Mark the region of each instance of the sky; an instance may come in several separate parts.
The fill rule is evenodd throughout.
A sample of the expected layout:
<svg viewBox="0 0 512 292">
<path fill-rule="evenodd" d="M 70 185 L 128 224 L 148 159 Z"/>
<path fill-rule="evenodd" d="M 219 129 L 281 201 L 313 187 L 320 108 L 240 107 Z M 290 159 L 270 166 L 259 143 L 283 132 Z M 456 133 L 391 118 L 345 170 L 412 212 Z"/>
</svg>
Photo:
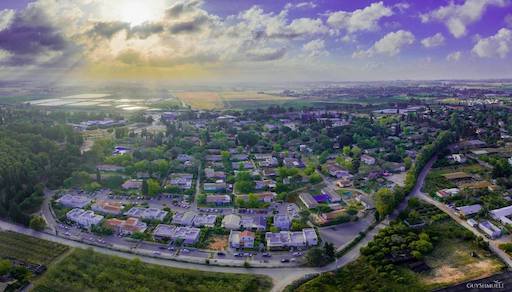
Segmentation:
<svg viewBox="0 0 512 292">
<path fill-rule="evenodd" d="M 341 0 L 298 1 L 284 0 L 80 0 L 0 0 L 0 80 L 68 80 L 81 81 L 150 80 L 166 82 L 281 82 L 464 79 L 512 78 L 512 0 L 395 0 L 391 1 Z"/>
</svg>

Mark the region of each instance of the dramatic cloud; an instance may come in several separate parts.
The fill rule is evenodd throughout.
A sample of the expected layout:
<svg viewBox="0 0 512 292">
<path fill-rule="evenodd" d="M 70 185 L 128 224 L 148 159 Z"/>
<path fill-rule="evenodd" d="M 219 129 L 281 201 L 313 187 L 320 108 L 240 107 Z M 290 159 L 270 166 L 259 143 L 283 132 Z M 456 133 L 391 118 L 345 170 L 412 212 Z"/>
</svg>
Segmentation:
<svg viewBox="0 0 512 292">
<path fill-rule="evenodd" d="M 414 35 L 408 31 L 401 30 L 389 33 L 379 40 L 369 49 L 365 51 L 358 51 L 353 54 L 353 57 L 357 58 L 360 57 L 370 57 L 378 54 L 390 56 L 394 56 L 400 53 L 401 49 L 406 46 L 410 45 L 414 43 L 415 39 Z"/>
<path fill-rule="evenodd" d="M 337 29 L 346 31 L 349 33 L 354 33 L 360 31 L 375 31 L 379 29 L 378 23 L 381 18 L 393 15 L 392 9 L 384 5 L 383 2 L 376 2 L 363 9 L 358 9 L 352 12 L 342 11 L 333 12 L 329 14 L 327 21 L 328 24 Z"/>
<path fill-rule="evenodd" d="M 421 20 L 425 23 L 434 21 L 443 22 L 454 37 L 459 38 L 467 34 L 467 26 L 481 19 L 481 18 L 489 6 L 494 6 L 503 7 L 508 4 L 506 0 L 465 0 L 464 4 L 457 4 L 452 1 L 447 6 L 443 6 L 431 12 L 421 15 Z"/>
<path fill-rule="evenodd" d="M 282 79 L 293 75 L 302 80 L 306 77 L 328 79 L 340 76 L 374 78 L 364 68 L 366 63 L 379 64 L 379 77 L 391 78 L 390 73 L 411 67 L 416 77 L 418 60 L 424 60 L 429 51 L 405 49 L 416 42 L 415 35 L 423 37 L 417 41 L 425 48 L 438 48 L 423 72 L 446 72 L 433 67 L 446 63 L 446 55 L 460 52 L 447 59 L 456 60 L 470 51 L 477 57 L 468 62 L 450 64 L 453 71 L 466 65 L 464 72 L 480 72 L 474 66 L 495 62 L 490 57 L 506 58 L 500 72 L 512 72 L 509 65 L 510 34 L 512 19 L 509 5 L 512 0 L 467 0 L 423 1 L 400 0 L 389 2 L 381 0 L 363 1 L 243 1 L 243 6 L 231 1 L 186 0 L 25 0 L 26 5 L 10 11 L 0 0 L 0 80 L 15 75 L 40 76 L 42 72 L 55 72 L 56 79 L 63 74 L 102 79 L 149 76 L 156 78 L 171 78 L 187 71 L 192 76 L 222 76 L 232 74 L 229 78 L 245 74 L 245 80 L 252 80 L 253 74 L 269 78 L 265 72 L 269 68 Z M 437 22 L 445 24 L 450 32 L 432 31 L 429 25 L 418 25 L 418 14 L 424 23 Z M 468 34 L 471 23 L 471 34 L 476 36 L 474 42 L 454 40 L 451 35 L 458 37 Z M 405 58 L 388 58 L 404 53 Z M 372 57 L 367 60 L 356 60 L 357 57 Z M 497 31 L 496 35 L 490 36 L 488 30 Z M 351 75 L 362 71 L 364 75 Z M 494 21 L 483 21 L 494 17 Z"/>
<path fill-rule="evenodd" d="M 453 52 L 447 55 L 446 60 L 448 61 L 452 61 L 454 62 L 459 61 L 462 55 L 463 54 L 459 51 L 455 51 L 457 52 Z"/>
<path fill-rule="evenodd" d="M 444 44 L 445 40 L 444 36 L 440 33 L 436 33 L 436 34 L 430 37 L 424 38 L 421 42 L 422 45 L 427 48 L 431 48 L 440 46 Z"/>
<path fill-rule="evenodd" d="M 485 58 L 497 57 L 504 58 L 506 57 L 512 48 L 512 31 L 506 28 L 502 28 L 494 35 L 487 38 L 480 39 L 475 45 L 472 50 L 473 53 L 480 57 Z"/>
</svg>

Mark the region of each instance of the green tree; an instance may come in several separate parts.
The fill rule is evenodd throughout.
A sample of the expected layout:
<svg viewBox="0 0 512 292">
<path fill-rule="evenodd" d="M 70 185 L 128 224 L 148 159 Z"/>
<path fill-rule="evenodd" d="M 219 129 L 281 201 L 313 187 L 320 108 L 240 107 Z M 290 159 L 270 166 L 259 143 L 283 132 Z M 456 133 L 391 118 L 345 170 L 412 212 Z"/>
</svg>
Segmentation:
<svg viewBox="0 0 512 292">
<path fill-rule="evenodd" d="M 31 228 L 37 231 L 41 231 L 45 229 L 46 227 L 46 223 L 44 219 L 40 216 L 37 216 L 35 215 L 31 217 L 29 224 L 30 228 Z"/>
<path fill-rule="evenodd" d="M 10 271 L 12 267 L 12 263 L 9 260 L 5 259 L 6 260 L 0 259 L 0 276 L 5 275 Z"/>
<path fill-rule="evenodd" d="M 310 183 L 312 184 L 316 184 L 321 182 L 322 181 L 322 177 L 317 173 L 313 173 L 309 178 Z"/>
<path fill-rule="evenodd" d="M 318 247 L 313 247 L 306 252 L 305 259 L 307 264 L 311 266 L 316 267 L 322 266 L 328 263 L 331 259 L 329 259 L 322 248 Z"/>
<path fill-rule="evenodd" d="M 393 193 L 390 189 L 384 188 L 380 188 L 375 195 L 375 205 L 376 209 L 380 216 L 380 218 L 382 218 L 391 212 L 395 204 L 395 198 Z"/>
<path fill-rule="evenodd" d="M 208 197 L 204 194 L 199 194 L 197 198 L 198 203 L 201 204 L 205 204 L 206 202 L 206 198 Z"/>
<path fill-rule="evenodd" d="M 157 195 L 160 191 L 160 184 L 157 180 L 153 179 L 149 179 L 148 181 L 147 179 L 147 195 L 152 196 L 153 196 Z"/>
<path fill-rule="evenodd" d="M 324 251 L 326 256 L 331 259 L 334 259 L 335 255 L 335 249 L 333 244 L 331 243 L 326 242 L 324 246 Z"/>
<path fill-rule="evenodd" d="M 407 171 L 408 170 L 412 167 L 412 159 L 409 157 L 405 157 L 404 160 L 404 165 Z"/>
<path fill-rule="evenodd" d="M 142 195 L 144 196 L 148 196 L 149 194 L 149 187 L 148 183 L 146 179 L 144 179 L 142 185 Z"/>
</svg>

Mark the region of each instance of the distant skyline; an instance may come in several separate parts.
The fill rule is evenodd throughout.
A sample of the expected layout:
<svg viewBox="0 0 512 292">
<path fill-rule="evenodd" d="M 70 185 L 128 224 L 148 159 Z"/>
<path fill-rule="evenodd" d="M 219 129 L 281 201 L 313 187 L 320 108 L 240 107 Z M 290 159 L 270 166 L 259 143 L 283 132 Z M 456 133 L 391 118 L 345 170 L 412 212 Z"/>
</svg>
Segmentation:
<svg viewBox="0 0 512 292">
<path fill-rule="evenodd" d="M 221 0 L 103 0 L 1 0 L 0 5 L 0 80 L 77 81 L 99 81 L 120 80 L 187 82 L 186 83 L 334 81 L 363 81 L 380 80 L 512 78 L 512 0 L 475 0 L 369 1 L 323 0 L 316 1 L 248 0 L 241 1 Z"/>
</svg>

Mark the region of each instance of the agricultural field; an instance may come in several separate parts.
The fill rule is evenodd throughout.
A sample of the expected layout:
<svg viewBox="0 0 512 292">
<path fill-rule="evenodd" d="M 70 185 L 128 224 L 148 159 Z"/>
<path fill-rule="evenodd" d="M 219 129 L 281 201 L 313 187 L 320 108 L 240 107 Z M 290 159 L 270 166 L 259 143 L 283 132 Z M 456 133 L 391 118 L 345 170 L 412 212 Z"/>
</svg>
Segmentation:
<svg viewBox="0 0 512 292">
<path fill-rule="evenodd" d="M 224 108 L 224 104 L 221 98 L 218 93 L 215 92 L 198 91 L 194 92 L 180 92 L 175 94 L 182 102 L 190 106 L 195 109 L 220 109 Z"/>
<path fill-rule="evenodd" d="M 239 109 L 259 107 L 264 107 L 274 105 L 281 105 L 297 100 L 292 97 L 286 97 L 257 92 L 255 91 L 221 91 L 217 92 L 211 91 L 187 91 L 185 92 L 178 92 L 174 94 L 184 103 L 195 109 L 217 109 L 232 108 Z"/>
<path fill-rule="evenodd" d="M 138 260 L 128 260 L 117 257 L 104 255 L 96 253 L 91 250 L 83 250 L 77 249 L 58 264 L 50 268 L 35 286 L 34 291 L 42 292 L 49 291 L 195 291 L 206 291 L 210 292 L 219 291 L 253 291 L 257 292 L 269 291 L 271 287 L 271 281 L 268 277 L 243 274 L 228 274 L 171 268 L 143 263 Z"/>
<path fill-rule="evenodd" d="M 21 234 L 10 232 L 0 232 L 0 257 L 14 258 L 35 264 L 40 264 L 47 265 L 59 256 L 68 250 L 67 246 L 52 242 L 39 239 Z"/>
</svg>

